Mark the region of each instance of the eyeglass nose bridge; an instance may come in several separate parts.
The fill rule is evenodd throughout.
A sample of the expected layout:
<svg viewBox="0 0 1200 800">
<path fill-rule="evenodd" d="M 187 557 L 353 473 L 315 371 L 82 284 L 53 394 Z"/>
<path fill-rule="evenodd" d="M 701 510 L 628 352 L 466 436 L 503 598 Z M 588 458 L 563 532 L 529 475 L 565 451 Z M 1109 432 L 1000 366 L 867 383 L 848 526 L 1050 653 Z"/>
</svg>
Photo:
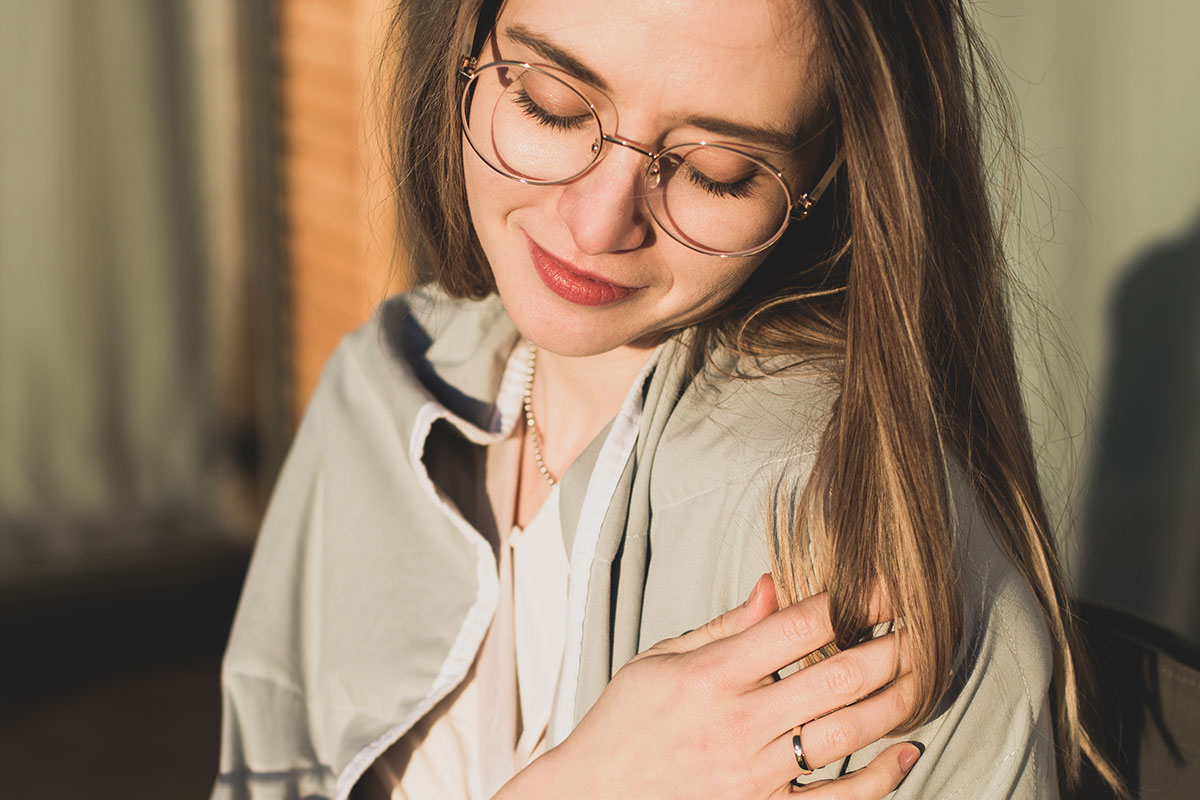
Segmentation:
<svg viewBox="0 0 1200 800">
<path fill-rule="evenodd" d="M 647 184 L 650 189 L 657 189 L 660 181 L 660 165 L 659 158 L 662 154 L 652 152 L 624 138 L 601 132 L 600 136 L 593 144 L 592 149 L 596 156 L 595 162 L 599 161 L 602 156 L 601 149 L 605 143 L 616 145 L 630 149 L 651 160 L 647 173 Z"/>
<path fill-rule="evenodd" d="M 625 147 L 635 151 L 653 161 L 657 159 L 657 154 L 649 151 L 641 147 L 626 139 L 608 134 L 602 133 L 598 141 L 594 144 L 593 149 L 599 149 L 604 141 L 613 144 Z"/>
</svg>

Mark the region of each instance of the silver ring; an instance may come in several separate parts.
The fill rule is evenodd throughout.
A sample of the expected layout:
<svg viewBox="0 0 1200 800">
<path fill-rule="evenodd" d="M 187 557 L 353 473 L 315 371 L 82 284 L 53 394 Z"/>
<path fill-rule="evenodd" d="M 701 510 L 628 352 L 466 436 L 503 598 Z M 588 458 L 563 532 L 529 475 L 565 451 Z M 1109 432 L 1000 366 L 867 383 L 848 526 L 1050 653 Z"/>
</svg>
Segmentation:
<svg viewBox="0 0 1200 800">
<path fill-rule="evenodd" d="M 792 744 L 795 757 L 802 776 L 812 775 L 813 770 L 808 763 L 803 750 L 801 737 L 803 725 L 798 725 L 793 728 L 792 735 Z"/>
</svg>

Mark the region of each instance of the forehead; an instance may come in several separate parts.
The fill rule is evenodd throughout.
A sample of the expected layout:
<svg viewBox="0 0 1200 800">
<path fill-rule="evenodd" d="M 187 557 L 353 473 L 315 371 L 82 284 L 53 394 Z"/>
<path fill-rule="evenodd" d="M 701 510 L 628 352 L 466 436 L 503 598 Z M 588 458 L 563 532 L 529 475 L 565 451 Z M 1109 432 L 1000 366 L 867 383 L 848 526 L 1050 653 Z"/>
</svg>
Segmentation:
<svg viewBox="0 0 1200 800">
<path fill-rule="evenodd" d="M 815 63 L 816 39 L 806 0 L 535 0 L 507 0 L 497 25 L 502 33 L 513 25 L 533 32 L 571 54 L 605 81 L 607 94 L 621 107 L 623 119 L 631 108 L 652 110 L 661 118 L 708 115 L 764 124 L 798 132 L 809 126 L 820 105 L 821 88 Z"/>
</svg>

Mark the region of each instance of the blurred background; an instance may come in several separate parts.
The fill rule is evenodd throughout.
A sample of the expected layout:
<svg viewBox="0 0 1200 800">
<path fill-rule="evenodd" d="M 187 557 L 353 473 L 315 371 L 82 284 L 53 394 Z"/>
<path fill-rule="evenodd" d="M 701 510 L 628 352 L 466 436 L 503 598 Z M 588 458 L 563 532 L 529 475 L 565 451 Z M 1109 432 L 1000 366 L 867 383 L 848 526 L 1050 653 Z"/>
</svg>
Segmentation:
<svg viewBox="0 0 1200 800">
<path fill-rule="evenodd" d="M 407 279 L 394 254 L 390 192 L 379 155 L 380 129 L 372 105 L 389 0 L 0 0 L 0 560 L 0 796 L 16 798 L 198 798 L 207 796 L 216 771 L 219 661 L 258 520 L 299 415 L 333 346 Z M 1200 635 L 1200 110 L 1195 94 L 1200 72 L 1200 6 L 1191 0 L 991 0 L 976 3 L 977 16 L 1008 73 L 1023 117 L 1028 163 L 1012 252 L 1027 297 L 1019 314 L 1020 348 L 1035 438 L 1069 570 L 1090 624 L 1135 632 L 1167 660 L 1148 668 L 1144 651 L 1100 646 L 1102 669 L 1138 685 L 1139 706 L 1119 712 L 1144 721 L 1123 739 L 1127 762 L 1148 797 L 1166 797 L 1195 776 L 1195 709 L 1190 740 L 1163 702 L 1161 663 L 1178 663 L 1194 679 Z M 1159 764 L 1135 746 L 1143 723 L 1166 742 Z"/>
</svg>

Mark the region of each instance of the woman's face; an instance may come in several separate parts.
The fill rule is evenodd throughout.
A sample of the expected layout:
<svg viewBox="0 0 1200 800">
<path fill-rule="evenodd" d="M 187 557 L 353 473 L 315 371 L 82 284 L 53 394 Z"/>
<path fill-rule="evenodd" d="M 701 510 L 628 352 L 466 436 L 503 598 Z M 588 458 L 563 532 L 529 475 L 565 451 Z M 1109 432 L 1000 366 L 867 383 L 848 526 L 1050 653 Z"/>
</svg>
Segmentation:
<svg viewBox="0 0 1200 800">
<path fill-rule="evenodd" d="M 571 59 L 573 72 L 591 72 L 594 81 L 579 84 L 594 102 L 615 108 L 616 130 L 605 130 L 652 153 L 682 142 L 718 141 L 756 155 L 783 170 L 794 196 L 806 190 L 827 165 L 809 163 L 808 152 L 781 144 L 817 127 L 821 93 L 813 65 L 811 27 L 805 4 L 752 0 L 605 0 L 508 0 L 479 62 L 500 58 L 562 68 Z M 625 347 L 653 347 L 665 332 L 696 322 L 733 296 L 766 255 L 719 258 L 691 250 L 656 227 L 644 201 L 647 157 L 631 149 L 615 145 L 591 170 L 563 185 L 538 186 L 519 183 L 492 170 L 463 140 L 466 186 L 473 224 L 492 268 L 501 299 L 522 334 L 540 347 L 568 356 L 589 356 Z"/>
</svg>

